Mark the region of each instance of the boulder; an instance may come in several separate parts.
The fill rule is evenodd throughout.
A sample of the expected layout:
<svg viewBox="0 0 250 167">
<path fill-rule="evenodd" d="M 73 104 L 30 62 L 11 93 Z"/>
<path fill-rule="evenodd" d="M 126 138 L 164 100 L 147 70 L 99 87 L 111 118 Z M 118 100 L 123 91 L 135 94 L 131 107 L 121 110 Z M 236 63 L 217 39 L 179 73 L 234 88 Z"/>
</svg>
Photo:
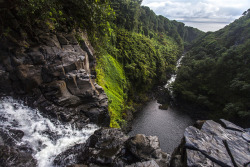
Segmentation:
<svg viewBox="0 0 250 167">
<path fill-rule="evenodd" d="M 19 143 L 24 135 L 24 132 L 20 130 L 13 129 L 3 130 L 5 129 L 0 129 L 0 166 L 7 167 L 11 166 L 24 167 L 29 166 L 33 167 L 37 166 L 36 164 L 36 160 L 33 158 L 31 153 L 30 152 L 31 149 L 27 147 L 17 145 L 17 143 Z"/>
<path fill-rule="evenodd" d="M 213 136 L 197 129 L 196 128 L 191 126 L 186 129 L 184 135 L 186 143 L 185 142 L 185 147 L 193 150 L 197 150 L 199 151 L 207 157 L 208 157 L 218 164 L 224 167 L 228 167 L 233 166 L 233 163 L 229 154 L 222 140 L 222 139 L 217 136 Z"/>
<path fill-rule="evenodd" d="M 27 167 L 27 166 L 31 167 L 35 167 L 37 166 L 37 162 L 32 156 L 30 153 L 26 153 L 19 150 L 15 148 L 7 146 L 4 146 L 0 145 L 0 166 L 7 167 Z"/>
<path fill-rule="evenodd" d="M 59 166 L 63 166 L 72 165 L 69 160 L 73 158 L 73 162 L 76 164 L 82 164 L 90 166 L 123 166 L 130 167 L 137 166 L 164 167 L 168 166 L 168 156 L 160 150 L 158 138 L 155 136 L 142 136 L 140 135 L 129 138 L 130 137 L 126 135 L 119 129 L 103 128 L 98 130 L 89 138 L 85 144 L 80 144 L 73 147 L 56 157 L 54 164 Z M 146 148 L 150 149 L 150 151 L 145 151 Z M 151 150 L 155 148 L 157 150 Z"/>
<path fill-rule="evenodd" d="M 184 135 L 185 140 L 183 142 L 179 147 L 178 151 L 173 155 L 171 162 L 171 166 L 174 167 L 181 166 L 177 164 L 185 164 L 182 166 L 202 166 L 213 166 L 232 167 L 230 166 L 244 167 L 250 164 L 250 145 L 248 139 L 248 132 L 242 128 L 228 121 L 224 120 L 220 120 L 222 125 L 218 123 L 211 120 L 208 120 L 203 123 L 201 128 L 199 129 L 191 126 L 186 129 Z M 181 157 L 179 161 L 173 160 L 177 156 Z"/>
<path fill-rule="evenodd" d="M 159 146 L 159 142 L 158 137 L 154 136 L 146 136 L 142 134 L 138 134 L 135 136 L 130 138 L 127 143 L 127 146 L 130 152 L 135 156 L 140 159 L 149 160 L 153 158 L 156 159 L 162 158 L 161 155 L 161 150 Z"/>
</svg>

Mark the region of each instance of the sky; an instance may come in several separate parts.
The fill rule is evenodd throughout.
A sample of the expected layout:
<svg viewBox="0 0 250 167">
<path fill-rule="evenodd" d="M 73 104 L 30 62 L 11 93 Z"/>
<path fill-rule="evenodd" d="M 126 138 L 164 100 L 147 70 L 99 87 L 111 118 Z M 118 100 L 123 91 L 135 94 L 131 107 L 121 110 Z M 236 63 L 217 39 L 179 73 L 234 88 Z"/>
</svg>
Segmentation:
<svg viewBox="0 0 250 167">
<path fill-rule="evenodd" d="M 188 26 L 192 26 L 200 29 L 204 31 L 215 31 L 219 29 L 232 22 L 241 16 L 243 12 L 250 8 L 250 0 L 143 0 L 142 5 L 150 7 L 157 15 L 163 15 L 171 20 L 175 20 L 183 22 Z"/>
</svg>

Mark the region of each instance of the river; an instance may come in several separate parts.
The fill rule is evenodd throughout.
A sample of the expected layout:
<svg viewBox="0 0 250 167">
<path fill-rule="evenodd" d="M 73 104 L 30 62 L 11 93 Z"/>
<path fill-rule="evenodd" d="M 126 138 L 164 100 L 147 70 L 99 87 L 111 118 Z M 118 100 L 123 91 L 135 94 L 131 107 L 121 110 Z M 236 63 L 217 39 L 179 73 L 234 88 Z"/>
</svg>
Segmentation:
<svg viewBox="0 0 250 167">
<path fill-rule="evenodd" d="M 168 110 L 159 109 L 160 104 L 156 100 L 152 100 L 146 104 L 144 108 L 136 114 L 132 126 L 132 131 L 128 135 L 142 134 L 154 136 L 158 136 L 162 150 L 168 153 L 172 153 L 177 146 L 179 145 L 186 127 L 191 125 L 195 122 L 186 114 L 181 112 L 174 108 L 169 107 Z M 172 94 L 171 88 L 171 84 L 175 81 L 177 75 L 173 74 L 165 86 L 166 89 L 169 89 L 171 94 Z M 181 61 L 184 56 L 183 54 L 177 62 L 177 69 L 181 65 Z"/>
</svg>

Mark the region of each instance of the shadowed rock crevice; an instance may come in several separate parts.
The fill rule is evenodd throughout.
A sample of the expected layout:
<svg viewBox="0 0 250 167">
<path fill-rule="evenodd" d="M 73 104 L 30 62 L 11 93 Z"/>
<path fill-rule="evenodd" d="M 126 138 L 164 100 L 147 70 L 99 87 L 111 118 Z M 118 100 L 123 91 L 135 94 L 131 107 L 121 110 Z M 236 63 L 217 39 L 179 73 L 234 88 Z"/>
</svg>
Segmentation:
<svg viewBox="0 0 250 167">
<path fill-rule="evenodd" d="M 232 154 L 233 153 L 231 153 L 226 140 L 223 141 L 223 142 L 226 148 L 229 155 L 230 156 L 233 163 L 235 167 L 237 167 L 237 165 Z"/>
</svg>

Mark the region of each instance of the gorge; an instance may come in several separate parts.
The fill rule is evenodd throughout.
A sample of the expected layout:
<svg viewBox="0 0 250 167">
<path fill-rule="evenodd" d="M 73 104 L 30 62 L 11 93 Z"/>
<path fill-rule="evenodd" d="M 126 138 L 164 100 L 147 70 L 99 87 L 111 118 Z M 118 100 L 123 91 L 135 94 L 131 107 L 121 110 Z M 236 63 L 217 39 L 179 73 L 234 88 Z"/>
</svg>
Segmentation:
<svg viewBox="0 0 250 167">
<path fill-rule="evenodd" d="M 0 146 L 0 166 L 63 167 L 61 166 L 86 167 L 111 166 L 128 167 L 162 167 L 203 166 L 242 167 L 249 166 L 249 143 L 250 133 L 248 128 L 249 114 L 249 79 L 248 71 L 249 55 L 249 23 L 250 13 L 246 12 L 241 18 L 223 29 L 214 33 L 205 33 L 176 21 L 172 21 L 162 16 L 158 16 L 147 7 L 141 6 L 141 0 L 113 0 L 97 1 L 87 0 L 83 1 L 75 0 L 26 0 L 14 1 L 0 0 Z M 170 104 L 168 110 L 160 109 L 156 99 L 152 100 L 152 94 L 161 97 L 162 108 L 166 108 L 170 96 L 174 97 L 176 106 Z M 195 112 L 213 120 L 197 121 L 190 117 Z M 216 75 L 226 66 L 229 72 L 221 71 L 225 78 Z M 167 83 L 166 88 L 161 87 L 160 92 L 154 92 L 156 87 Z M 213 81 L 219 78 L 220 82 L 213 88 Z M 188 111 L 178 108 L 189 104 Z M 133 131 L 127 134 L 133 120 Z M 243 128 L 236 126 L 237 122 L 242 122 Z M 227 118 L 236 123 L 230 122 L 220 118 Z M 236 57 L 237 69 L 233 64 Z M 184 58 L 182 55 L 184 48 L 186 52 Z M 221 90 L 226 96 L 221 96 Z"/>
<path fill-rule="evenodd" d="M 194 124 L 194 120 L 186 114 L 182 112 L 178 111 L 178 109 L 171 105 L 166 109 L 160 109 L 161 104 L 157 103 L 157 98 L 147 103 L 146 103 L 142 110 L 135 114 L 135 118 L 134 118 L 132 126 L 132 131 L 128 134 L 131 135 L 142 134 L 149 135 L 158 136 L 161 146 L 162 150 L 168 153 L 172 153 L 177 146 L 178 146 L 181 141 L 181 139 L 186 128 Z M 177 76 L 175 72 L 163 87 L 170 92 L 170 95 L 172 95 L 172 89 L 171 87 L 175 80 Z M 181 60 L 184 58 L 184 53 L 179 59 L 176 64 L 177 71 L 181 64 Z M 166 102 L 169 103 L 171 102 Z"/>
</svg>

